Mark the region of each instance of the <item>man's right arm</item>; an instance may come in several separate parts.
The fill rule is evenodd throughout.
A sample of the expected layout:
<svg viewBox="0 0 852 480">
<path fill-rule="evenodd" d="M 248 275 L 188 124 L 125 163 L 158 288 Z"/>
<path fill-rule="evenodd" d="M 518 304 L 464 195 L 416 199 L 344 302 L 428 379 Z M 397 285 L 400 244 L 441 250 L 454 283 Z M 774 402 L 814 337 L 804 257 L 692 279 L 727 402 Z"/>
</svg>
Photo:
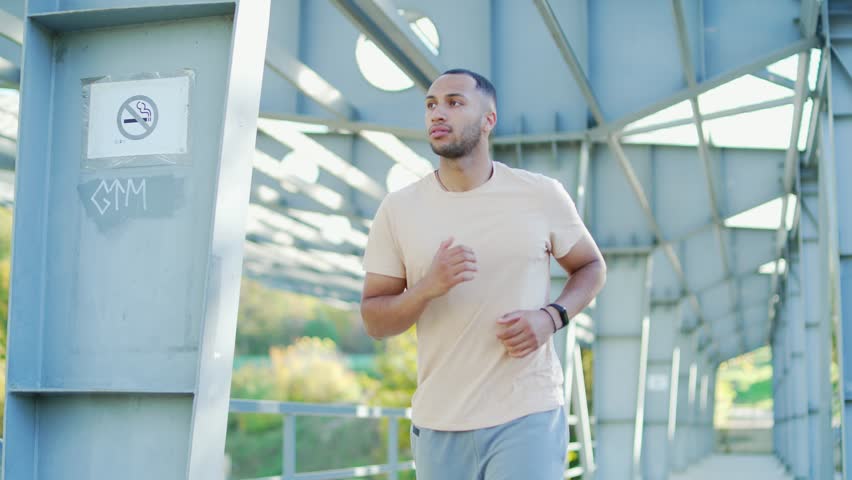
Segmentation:
<svg viewBox="0 0 852 480">
<path fill-rule="evenodd" d="M 404 332 L 414 324 L 423 312 L 430 300 L 424 293 L 422 288 L 414 288 L 406 290 L 406 279 L 387 276 L 374 273 L 367 273 L 365 279 L 361 305 L 361 312 L 367 333 L 374 338 L 379 339 L 400 334 Z"/>
<path fill-rule="evenodd" d="M 406 279 L 367 272 L 365 279 L 361 304 L 361 312 L 367 333 L 374 338 L 379 339 L 403 333 L 417 321 L 431 300 L 445 294 L 457 284 L 472 280 L 477 269 L 475 255 L 469 247 L 461 246 L 451 247 L 453 239 L 451 238 L 442 242 L 426 275 L 418 282 L 410 288 L 406 288 L 407 284 Z"/>
</svg>

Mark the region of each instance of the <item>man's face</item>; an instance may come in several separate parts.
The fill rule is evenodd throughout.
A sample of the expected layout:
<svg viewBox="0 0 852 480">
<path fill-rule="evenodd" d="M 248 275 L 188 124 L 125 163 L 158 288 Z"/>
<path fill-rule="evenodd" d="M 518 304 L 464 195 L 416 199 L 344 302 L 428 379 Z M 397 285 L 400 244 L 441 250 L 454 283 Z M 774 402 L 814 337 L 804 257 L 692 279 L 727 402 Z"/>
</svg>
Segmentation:
<svg viewBox="0 0 852 480">
<path fill-rule="evenodd" d="M 492 110 L 488 99 L 477 89 L 475 80 L 468 75 L 458 74 L 441 75 L 431 86 L 425 99 L 425 121 L 431 147 L 436 154 L 446 158 L 458 158 L 469 154 L 490 131 L 489 123 L 486 117 Z"/>
</svg>

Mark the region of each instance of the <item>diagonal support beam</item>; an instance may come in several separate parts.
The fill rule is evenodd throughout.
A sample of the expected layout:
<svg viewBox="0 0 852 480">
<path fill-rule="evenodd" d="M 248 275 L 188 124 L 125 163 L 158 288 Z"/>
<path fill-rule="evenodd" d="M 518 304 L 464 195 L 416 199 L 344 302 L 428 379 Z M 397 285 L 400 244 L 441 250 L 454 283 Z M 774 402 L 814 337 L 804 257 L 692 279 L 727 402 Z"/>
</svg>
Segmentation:
<svg viewBox="0 0 852 480">
<path fill-rule="evenodd" d="M 733 69 L 714 78 L 697 83 L 694 87 L 689 87 L 666 98 L 644 109 L 610 122 L 606 127 L 612 131 L 617 131 L 634 122 L 654 113 L 682 102 L 720 86 L 744 75 L 751 74 L 788 57 L 795 54 L 809 51 L 810 49 L 820 47 L 820 41 L 814 37 L 799 40 L 741 67 Z"/>
<path fill-rule="evenodd" d="M 723 220 L 720 216 L 715 177 L 709 150 L 704 132 L 703 121 L 697 94 L 689 99 L 692 108 L 693 120 L 697 132 L 698 142 L 698 152 L 704 167 L 706 183 L 709 196 L 712 217 L 715 226 L 714 231 L 718 243 L 725 278 L 729 278 L 731 274 L 727 245 L 723 232 Z M 697 85 L 694 67 L 689 47 L 688 34 L 681 0 L 672 0 L 673 13 L 677 33 L 680 56 L 685 78 L 689 88 L 694 89 Z M 739 290 L 732 281 L 729 288 L 730 295 L 735 310 L 739 311 L 741 299 Z M 741 317 L 739 320 L 741 327 L 743 322 Z M 741 344 L 744 339 L 740 338 Z"/>
<path fill-rule="evenodd" d="M 791 89 L 791 90 L 795 89 L 795 81 L 779 75 L 777 75 L 764 68 L 753 73 L 752 75 L 780 86 Z"/>
<path fill-rule="evenodd" d="M 415 36 L 390 0 L 332 0 L 333 4 L 360 30 L 376 44 L 421 90 L 427 90 L 431 83 L 444 70 L 435 55 L 428 51 L 419 39 Z"/>
<path fill-rule="evenodd" d="M 597 125 L 605 125 L 605 120 L 596 98 L 591 88 L 589 81 L 584 72 L 565 34 L 548 1 L 549 0 L 533 0 L 564 60 L 570 69 L 578 85 L 595 120 Z"/>
<path fill-rule="evenodd" d="M 790 96 L 781 98 L 733 108 L 702 115 L 703 120 L 706 121 L 770 109 L 791 104 L 794 102 L 794 97 Z M 628 129 L 622 132 L 622 137 L 656 131 L 664 129 L 687 125 L 694 123 L 694 118 L 685 118 Z"/>
<path fill-rule="evenodd" d="M 342 93 L 319 75 L 284 49 L 270 43 L 267 47 L 265 64 L 268 68 L 287 80 L 303 93 L 338 118 L 344 120 L 351 120 L 357 117 L 355 108 L 346 101 Z"/>
<path fill-rule="evenodd" d="M 4 37 L 20 45 L 23 45 L 24 27 L 23 21 L 19 18 L 0 8 L 0 36 Z"/>
<path fill-rule="evenodd" d="M 799 54 L 793 119 L 789 144 L 785 161 L 783 183 L 784 193 L 782 202 L 781 221 L 777 232 L 776 251 L 779 257 L 786 249 L 788 237 L 786 227 L 786 219 L 789 206 L 788 197 L 793 191 L 794 183 L 799 167 L 799 158 L 798 143 L 800 134 L 803 111 L 807 90 L 807 79 L 810 63 L 810 52 L 804 52 Z M 776 268 L 772 275 L 771 292 L 775 294 L 779 293 L 780 258 L 776 263 Z M 777 316 L 774 305 L 770 302 L 769 307 L 770 317 L 774 323 Z"/>
<path fill-rule="evenodd" d="M 682 292 L 695 312 L 700 324 L 703 323 L 702 314 L 697 298 L 689 289 L 681 262 L 671 244 L 667 242 L 656 219 L 647 196 L 639 180 L 616 135 L 610 133 L 607 137 L 607 143 L 615 155 L 636 196 L 660 247 L 664 252 L 678 278 Z M 606 122 L 586 75 L 582 69 L 564 32 L 547 0 L 533 0 L 578 84 L 583 91 L 584 96 L 592 114 L 599 126 L 604 126 Z"/>
</svg>

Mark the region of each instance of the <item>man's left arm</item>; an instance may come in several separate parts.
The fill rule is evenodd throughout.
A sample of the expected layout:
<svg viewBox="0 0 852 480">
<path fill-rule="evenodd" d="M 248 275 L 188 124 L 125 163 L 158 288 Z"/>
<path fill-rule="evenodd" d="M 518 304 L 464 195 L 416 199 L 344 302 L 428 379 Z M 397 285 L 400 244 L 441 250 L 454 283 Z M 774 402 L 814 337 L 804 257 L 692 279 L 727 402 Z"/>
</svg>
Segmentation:
<svg viewBox="0 0 852 480">
<path fill-rule="evenodd" d="M 606 265 L 600 250 L 587 230 L 583 229 L 581 237 L 567 254 L 556 260 L 569 275 L 569 279 L 558 298 L 553 302 L 564 307 L 569 317 L 577 315 L 592 301 L 602 288 L 606 279 Z M 547 313 L 541 310 L 522 310 L 509 313 L 500 318 L 497 337 L 504 345 L 509 355 L 513 357 L 523 357 L 536 350 L 553 335 L 555 325 L 561 325 L 559 313 L 554 307 L 546 306 Z"/>
</svg>

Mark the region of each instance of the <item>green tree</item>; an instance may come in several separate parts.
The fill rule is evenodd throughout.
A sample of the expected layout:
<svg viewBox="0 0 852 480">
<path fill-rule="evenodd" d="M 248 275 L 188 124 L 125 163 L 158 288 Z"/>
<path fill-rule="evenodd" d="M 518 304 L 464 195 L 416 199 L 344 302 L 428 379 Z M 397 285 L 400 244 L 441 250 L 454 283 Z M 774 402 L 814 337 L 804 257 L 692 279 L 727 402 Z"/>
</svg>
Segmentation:
<svg viewBox="0 0 852 480">
<path fill-rule="evenodd" d="M 274 347 L 270 349 L 271 366 L 267 367 L 246 366 L 234 373 L 232 384 L 232 397 L 313 403 L 361 403 L 364 396 L 363 379 L 347 368 L 333 340 L 304 337 L 287 347 Z M 379 424 L 376 420 L 361 419 L 313 417 L 296 417 L 297 450 L 296 465 L 299 472 L 371 464 L 378 461 L 373 446 L 380 442 Z M 231 460 L 233 478 L 247 478 L 276 475 L 282 471 L 281 445 L 283 441 L 281 417 L 277 415 L 251 414 L 232 414 L 229 419 L 229 429 L 226 448 Z"/>
</svg>

